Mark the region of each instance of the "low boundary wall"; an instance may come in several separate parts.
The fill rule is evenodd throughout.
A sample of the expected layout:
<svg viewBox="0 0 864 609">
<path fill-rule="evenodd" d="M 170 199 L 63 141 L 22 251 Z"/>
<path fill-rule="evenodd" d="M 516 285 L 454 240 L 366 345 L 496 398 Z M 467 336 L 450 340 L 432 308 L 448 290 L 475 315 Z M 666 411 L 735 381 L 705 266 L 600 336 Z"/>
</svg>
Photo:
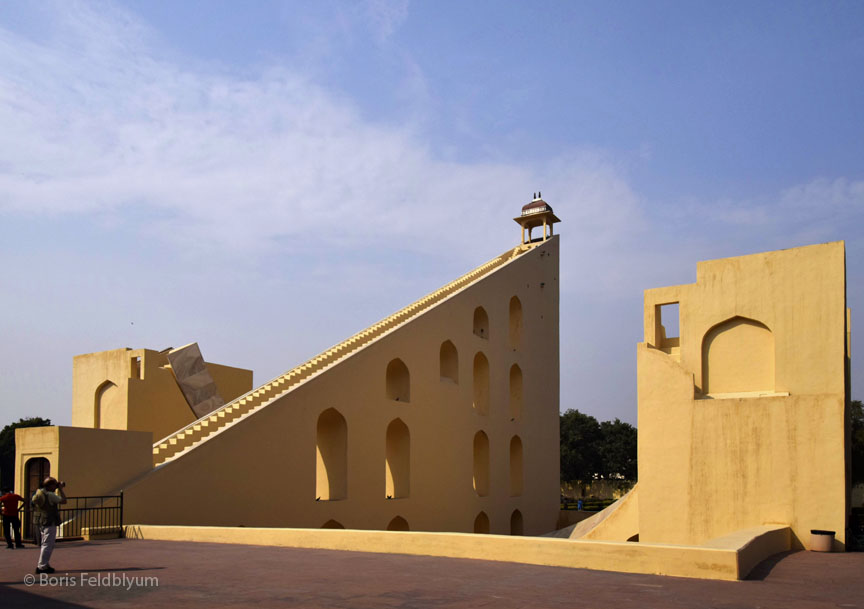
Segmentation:
<svg viewBox="0 0 864 609">
<path fill-rule="evenodd" d="M 567 539 L 455 533 L 378 531 L 360 530 L 185 526 L 126 525 L 126 537 L 130 539 L 223 543 L 448 557 L 500 561 L 539 565 L 722 580 L 743 579 L 755 565 L 771 555 L 788 550 L 790 546 L 790 529 L 784 525 L 758 527 L 716 540 L 709 546 L 681 546 L 627 542 L 584 541 Z"/>
</svg>

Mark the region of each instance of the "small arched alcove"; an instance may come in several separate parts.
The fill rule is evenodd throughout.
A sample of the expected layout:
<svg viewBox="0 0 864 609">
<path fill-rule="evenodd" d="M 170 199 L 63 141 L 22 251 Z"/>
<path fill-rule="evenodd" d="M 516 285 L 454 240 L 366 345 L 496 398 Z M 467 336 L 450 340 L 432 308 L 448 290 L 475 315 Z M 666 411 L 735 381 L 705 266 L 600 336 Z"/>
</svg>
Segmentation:
<svg viewBox="0 0 864 609">
<path fill-rule="evenodd" d="M 485 310 L 482 306 L 478 306 L 474 311 L 473 320 L 473 333 L 481 338 L 488 339 L 489 337 L 489 319 Z"/>
<path fill-rule="evenodd" d="M 408 428 L 402 420 L 397 418 L 388 425 L 386 432 L 385 477 L 386 497 L 392 499 L 408 497 L 410 493 L 410 434 Z"/>
<path fill-rule="evenodd" d="M 489 447 L 489 439 L 485 432 L 479 431 L 474 435 L 473 446 L 473 487 L 478 496 L 487 496 L 489 492 L 490 464 Z"/>
<path fill-rule="evenodd" d="M 347 425 L 345 419 L 337 410 L 331 408 L 324 411 L 318 418 L 316 440 L 316 498 L 323 501 L 344 499 L 347 495 Z"/>
<path fill-rule="evenodd" d="M 400 516 L 395 516 L 388 524 L 386 530 L 391 531 L 409 531 L 410 529 L 408 524 L 406 520 Z"/>
<path fill-rule="evenodd" d="M 477 413 L 487 416 L 489 412 L 490 394 L 489 363 L 486 357 L 482 352 L 478 352 L 474 357 L 473 368 L 473 407 Z"/>
<path fill-rule="evenodd" d="M 509 456 L 510 472 L 510 496 L 520 496 L 523 492 L 523 447 L 521 439 L 517 436 L 512 436 L 510 443 Z"/>
<path fill-rule="evenodd" d="M 521 302 L 517 296 L 513 296 L 510 301 L 509 306 L 509 336 L 511 348 L 515 350 L 519 348 L 521 344 L 523 319 Z"/>
<path fill-rule="evenodd" d="M 773 334 L 769 328 L 760 322 L 747 318 L 736 316 L 712 327 L 704 336 L 702 346 L 702 393 L 707 394 L 715 394 L 749 392 L 773 392 L 775 387 L 775 351 Z"/>
<path fill-rule="evenodd" d="M 510 535 L 523 535 L 524 526 L 523 521 L 523 517 L 519 509 L 515 509 L 511 515 L 510 522 Z"/>
<path fill-rule="evenodd" d="M 344 529 L 345 527 L 340 523 L 334 519 L 330 519 L 321 526 L 322 529 Z"/>
<path fill-rule="evenodd" d="M 386 395 L 388 399 L 404 402 L 410 402 L 410 374 L 408 368 L 401 359 L 395 358 L 388 363 L 386 371 Z"/>
<path fill-rule="evenodd" d="M 474 534 L 488 534 L 490 531 L 490 524 L 488 515 L 482 510 L 475 519 L 474 524 Z"/>
<path fill-rule="evenodd" d="M 124 421 L 119 420 L 122 416 L 122 399 L 121 392 L 115 383 L 107 380 L 97 387 L 94 397 L 93 428 L 100 429 L 122 428 Z"/>
<path fill-rule="evenodd" d="M 510 418 L 513 422 L 521 417 L 523 401 L 523 377 L 521 369 L 516 363 L 511 367 L 509 376 L 510 400 Z"/>
<path fill-rule="evenodd" d="M 458 353 L 456 347 L 450 340 L 445 340 L 440 347 L 440 377 L 442 381 L 448 380 L 458 384 Z"/>
</svg>

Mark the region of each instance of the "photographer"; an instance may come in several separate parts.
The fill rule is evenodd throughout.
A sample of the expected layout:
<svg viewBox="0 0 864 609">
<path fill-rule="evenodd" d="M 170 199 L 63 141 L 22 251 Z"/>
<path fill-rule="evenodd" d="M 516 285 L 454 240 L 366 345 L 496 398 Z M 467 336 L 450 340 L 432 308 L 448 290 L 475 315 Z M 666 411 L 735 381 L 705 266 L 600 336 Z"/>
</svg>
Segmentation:
<svg viewBox="0 0 864 609">
<path fill-rule="evenodd" d="M 39 559 L 36 569 L 36 574 L 45 573 L 52 573 L 56 570 L 49 563 L 56 539 L 57 527 L 61 522 L 58 505 L 68 503 L 64 490 L 65 482 L 58 482 L 54 477 L 48 477 L 34 495 L 31 502 L 35 510 L 35 522 L 39 526 L 40 540 L 40 552 Z"/>
</svg>

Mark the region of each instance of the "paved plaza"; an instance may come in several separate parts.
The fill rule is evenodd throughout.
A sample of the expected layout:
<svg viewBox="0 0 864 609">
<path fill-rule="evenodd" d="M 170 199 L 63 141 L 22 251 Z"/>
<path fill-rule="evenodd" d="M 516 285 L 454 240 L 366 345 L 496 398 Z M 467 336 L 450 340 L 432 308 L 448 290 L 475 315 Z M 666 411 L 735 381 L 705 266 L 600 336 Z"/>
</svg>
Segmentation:
<svg viewBox="0 0 864 609">
<path fill-rule="evenodd" d="M 775 607 L 779 608 L 864 607 L 864 553 L 826 554 L 795 552 L 762 563 L 747 582 L 720 582 L 461 559 L 221 544 L 128 540 L 59 543 L 52 562 L 57 570 L 52 580 L 25 585 L 25 576 L 32 574 L 38 551 L 33 545 L 21 550 L 0 550 L 0 606 L 49 608 L 74 607 L 212 607 L 216 606 L 342 608 L 430 608 L 457 607 L 532 608 L 716 608 Z"/>
</svg>

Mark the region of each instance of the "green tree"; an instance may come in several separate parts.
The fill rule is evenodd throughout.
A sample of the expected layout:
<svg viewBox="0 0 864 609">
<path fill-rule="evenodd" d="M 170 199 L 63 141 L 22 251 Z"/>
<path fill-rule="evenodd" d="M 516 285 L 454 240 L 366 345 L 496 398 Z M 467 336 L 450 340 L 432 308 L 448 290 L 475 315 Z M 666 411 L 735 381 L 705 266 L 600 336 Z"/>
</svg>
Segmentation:
<svg viewBox="0 0 864 609">
<path fill-rule="evenodd" d="M 592 480 L 598 470 L 599 444 L 601 437 L 600 425 L 594 417 L 582 413 L 574 409 L 570 409 L 560 415 L 560 474 L 563 481 Z"/>
<path fill-rule="evenodd" d="M 599 422 L 595 418 L 572 408 L 560 415 L 560 466 L 562 482 L 586 482 L 598 479 L 623 480 L 634 481 L 637 476 L 637 431 L 635 427 L 619 420 Z"/>
<path fill-rule="evenodd" d="M 32 418 L 21 419 L 17 422 L 6 425 L 0 432 L 0 488 L 13 487 L 15 482 L 14 478 L 15 456 L 15 429 L 20 428 L 44 426 L 51 426 L 51 420 L 39 417 L 30 417 Z"/>
<path fill-rule="evenodd" d="M 855 400 L 850 403 L 851 443 L 851 472 L 852 484 L 857 484 L 864 483 L 864 407 L 860 400 Z"/>
<path fill-rule="evenodd" d="M 614 479 L 637 480 L 637 431 L 635 427 L 616 418 L 614 421 L 605 421 L 600 424 L 601 440 L 598 446 L 599 454 L 599 476 L 608 479 Z"/>
</svg>

